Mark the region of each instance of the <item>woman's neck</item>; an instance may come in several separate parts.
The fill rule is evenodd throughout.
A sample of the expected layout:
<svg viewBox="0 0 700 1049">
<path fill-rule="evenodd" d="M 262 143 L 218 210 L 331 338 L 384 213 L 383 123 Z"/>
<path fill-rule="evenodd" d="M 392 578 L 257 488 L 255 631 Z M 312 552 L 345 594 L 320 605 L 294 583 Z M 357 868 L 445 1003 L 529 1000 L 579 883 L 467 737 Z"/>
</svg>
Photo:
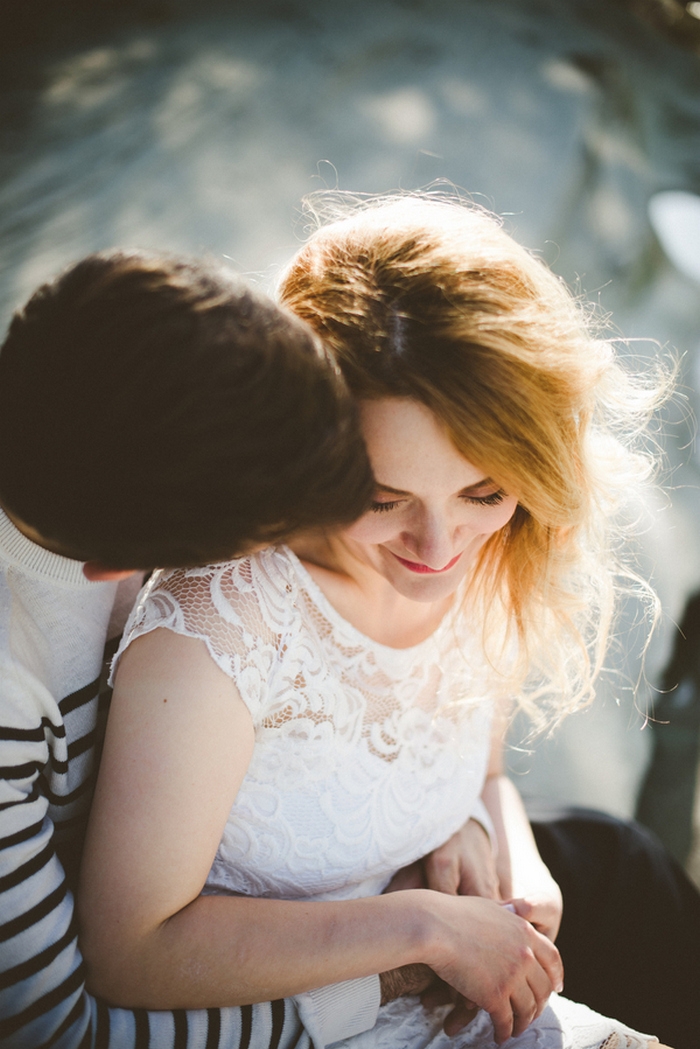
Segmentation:
<svg viewBox="0 0 700 1049">
<path fill-rule="evenodd" d="M 399 649 L 409 648 L 421 643 L 433 634 L 453 604 L 454 595 L 439 602 L 418 602 L 403 596 L 370 564 L 356 556 L 351 547 L 338 536 L 330 535 L 300 537 L 289 544 L 330 603 L 341 616 L 364 635 L 380 644 Z"/>
</svg>

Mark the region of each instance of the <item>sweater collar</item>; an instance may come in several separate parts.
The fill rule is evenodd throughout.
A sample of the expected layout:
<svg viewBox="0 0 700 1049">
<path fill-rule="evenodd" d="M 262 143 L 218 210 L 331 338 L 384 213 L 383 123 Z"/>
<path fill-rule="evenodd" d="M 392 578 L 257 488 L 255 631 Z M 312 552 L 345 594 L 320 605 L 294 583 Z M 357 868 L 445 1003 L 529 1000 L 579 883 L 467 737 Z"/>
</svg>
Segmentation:
<svg viewBox="0 0 700 1049">
<path fill-rule="evenodd" d="M 0 557 L 5 561 L 30 572 L 47 580 L 68 585 L 92 587 L 97 584 L 86 579 L 83 573 L 83 563 L 49 551 L 35 543 L 20 532 L 4 512 L 0 508 Z"/>
</svg>

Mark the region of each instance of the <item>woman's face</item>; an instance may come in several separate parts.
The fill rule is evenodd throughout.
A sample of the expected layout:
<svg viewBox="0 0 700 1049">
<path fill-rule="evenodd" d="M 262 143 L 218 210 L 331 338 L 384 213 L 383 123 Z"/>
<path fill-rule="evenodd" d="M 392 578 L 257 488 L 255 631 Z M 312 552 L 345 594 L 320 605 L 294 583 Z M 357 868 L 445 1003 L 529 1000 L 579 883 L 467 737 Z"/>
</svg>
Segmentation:
<svg viewBox="0 0 700 1049">
<path fill-rule="evenodd" d="M 508 522 L 516 509 L 517 499 L 499 488 L 498 484 L 461 456 L 431 411 L 415 400 L 389 398 L 360 402 L 362 428 L 377 485 L 373 507 L 342 534 L 354 554 L 377 570 L 401 594 L 416 601 L 437 601 L 453 593 L 467 573 L 484 542 Z"/>
</svg>

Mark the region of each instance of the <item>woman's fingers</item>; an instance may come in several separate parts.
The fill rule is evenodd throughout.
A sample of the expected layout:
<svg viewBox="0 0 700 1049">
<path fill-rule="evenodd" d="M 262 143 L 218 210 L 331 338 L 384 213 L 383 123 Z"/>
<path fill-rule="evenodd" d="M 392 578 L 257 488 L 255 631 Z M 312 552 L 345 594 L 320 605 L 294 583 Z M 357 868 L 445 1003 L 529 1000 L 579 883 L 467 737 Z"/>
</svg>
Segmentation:
<svg viewBox="0 0 700 1049">
<path fill-rule="evenodd" d="M 436 958 L 433 966 L 441 977 L 469 1001 L 484 1008 L 491 1016 L 497 1042 L 505 1041 L 513 1032 L 520 1033 L 542 1009 L 550 993 L 562 986 L 563 968 L 558 950 L 553 943 L 522 918 L 493 901 L 478 897 L 449 897 L 436 894 L 431 903 L 446 915 L 449 921 L 441 925 L 441 945 L 449 946 L 448 958 Z M 451 1019 L 450 1027 L 456 1028 L 469 1020 L 464 1008 Z"/>
<path fill-rule="evenodd" d="M 536 940 L 534 948 L 534 954 L 537 961 L 549 978 L 550 986 L 549 993 L 553 990 L 560 994 L 563 989 L 564 971 L 560 953 L 551 941 L 543 934 L 536 932 Z M 542 988 L 541 993 L 543 997 L 545 983 L 538 974 L 538 982 L 537 986 Z"/>
<path fill-rule="evenodd" d="M 522 1033 L 542 1011 L 542 1006 L 531 987 L 522 988 L 511 999 L 511 1005 L 513 1020 L 513 1035 L 516 1036 Z"/>
<path fill-rule="evenodd" d="M 460 877 L 459 857 L 456 851 L 450 847 L 451 842 L 425 857 L 424 864 L 427 888 L 451 895 L 456 895 L 459 887 Z"/>
<path fill-rule="evenodd" d="M 540 1015 L 546 1005 L 553 990 L 559 993 L 563 990 L 562 982 L 555 983 L 549 973 L 540 967 L 534 969 L 528 980 L 530 988 L 535 1000 L 536 1006 L 536 1016 Z"/>
<path fill-rule="evenodd" d="M 387 893 L 426 887 L 426 883 L 422 860 L 418 860 L 412 864 L 398 870 L 383 891 Z"/>
<path fill-rule="evenodd" d="M 512 1037 L 520 1035 L 542 1011 L 552 991 L 552 985 L 549 974 L 541 965 L 534 955 L 531 962 L 527 967 L 527 972 L 516 981 L 507 1002 L 499 1002 L 497 1006 L 488 1010 L 494 1027 L 495 1039 L 498 1044 Z"/>
<path fill-rule="evenodd" d="M 535 963 L 530 967 L 527 977 L 527 984 L 519 987 L 511 997 L 511 1005 L 513 1016 L 513 1036 L 518 1036 L 542 1013 L 554 988 L 561 990 L 561 978 L 563 971 L 560 958 L 555 948 L 552 957 L 546 946 L 542 953 L 549 956 L 545 959 L 539 958 L 535 955 Z"/>
<path fill-rule="evenodd" d="M 427 888 L 451 895 L 475 895 L 496 899 L 500 896 L 493 852 L 488 834 L 478 822 L 470 819 L 451 839 L 424 858 L 424 865 Z"/>
<path fill-rule="evenodd" d="M 552 879 L 549 893 L 542 892 L 529 896 L 509 899 L 509 904 L 517 914 L 529 922 L 552 941 L 556 939 L 561 922 L 562 914 L 562 901 L 560 889 Z"/>
<path fill-rule="evenodd" d="M 513 1035 L 514 1027 L 514 1016 L 511 1004 L 508 1002 L 497 1008 L 489 1011 L 494 1030 L 494 1039 L 499 1045 L 506 1041 Z"/>
</svg>

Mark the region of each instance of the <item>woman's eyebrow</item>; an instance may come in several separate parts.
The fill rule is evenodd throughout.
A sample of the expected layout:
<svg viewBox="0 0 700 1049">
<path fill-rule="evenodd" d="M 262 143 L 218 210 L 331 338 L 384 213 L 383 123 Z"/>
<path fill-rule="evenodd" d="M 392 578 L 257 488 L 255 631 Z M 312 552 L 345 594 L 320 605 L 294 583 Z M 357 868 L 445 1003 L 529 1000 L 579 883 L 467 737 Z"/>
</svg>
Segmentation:
<svg viewBox="0 0 700 1049">
<path fill-rule="evenodd" d="M 496 486 L 496 483 L 489 476 L 480 481 L 468 486 L 461 490 L 460 495 L 465 494 L 470 494 L 483 488 Z"/>
<path fill-rule="evenodd" d="M 381 491 L 390 494 L 402 496 L 410 496 L 412 493 L 405 491 L 396 489 L 390 486 L 383 484 L 380 482 L 376 482 L 376 488 Z"/>
</svg>

